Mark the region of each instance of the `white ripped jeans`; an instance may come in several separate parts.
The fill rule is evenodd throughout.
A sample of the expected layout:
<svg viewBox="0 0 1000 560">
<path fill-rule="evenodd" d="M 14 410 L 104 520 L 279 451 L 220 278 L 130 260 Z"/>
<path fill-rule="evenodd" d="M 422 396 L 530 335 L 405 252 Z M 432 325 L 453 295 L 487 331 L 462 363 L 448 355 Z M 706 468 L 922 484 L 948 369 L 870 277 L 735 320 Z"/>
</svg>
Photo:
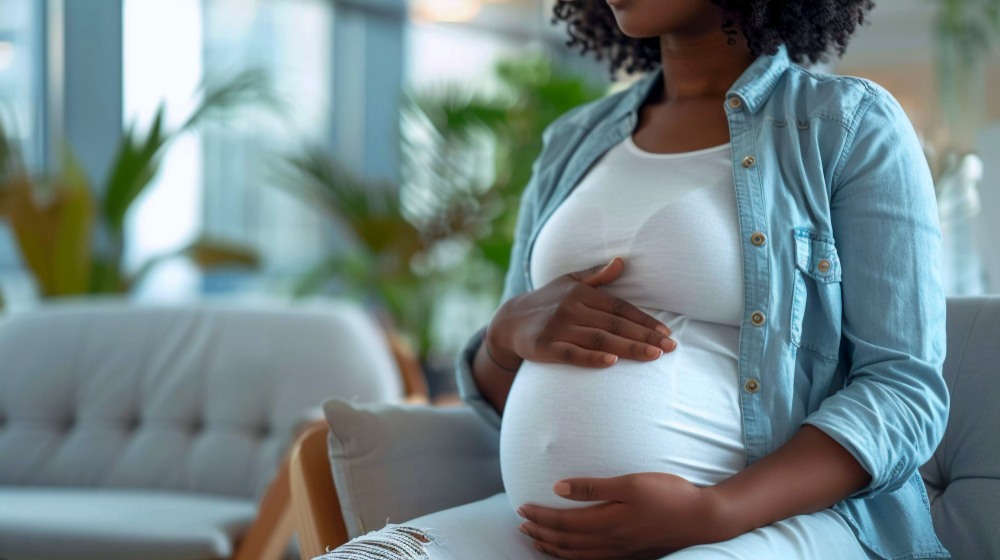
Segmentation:
<svg viewBox="0 0 1000 560">
<path fill-rule="evenodd" d="M 520 532 L 517 527 L 523 520 L 512 509 L 506 495 L 501 493 L 480 501 L 430 514 L 402 524 L 394 524 L 360 537 L 314 560 L 552 560 L 551 556 L 541 553 L 532 546 L 532 539 Z M 755 530 L 725 542 L 691 547 L 666 556 L 663 560 L 870 560 L 878 558 L 863 548 L 850 528 L 838 514 L 828 509 L 813 514 L 796 516 Z"/>
</svg>

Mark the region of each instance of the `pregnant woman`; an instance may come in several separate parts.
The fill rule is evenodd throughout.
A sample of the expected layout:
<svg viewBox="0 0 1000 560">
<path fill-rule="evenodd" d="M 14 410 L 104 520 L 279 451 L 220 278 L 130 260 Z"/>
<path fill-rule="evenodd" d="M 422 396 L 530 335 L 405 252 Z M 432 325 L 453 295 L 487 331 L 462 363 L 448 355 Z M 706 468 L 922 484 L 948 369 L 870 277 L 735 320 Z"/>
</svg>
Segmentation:
<svg viewBox="0 0 1000 560">
<path fill-rule="evenodd" d="M 934 534 L 919 468 L 937 446 L 947 421 L 948 395 L 941 373 L 945 348 L 943 292 L 939 276 L 939 233 L 932 180 L 916 135 L 897 102 L 883 88 L 863 79 L 813 74 L 792 63 L 842 51 L 873 5 L 869 0 L 557 0 L 554 14 L 568 24 L 572 44 L 599 54 L 616 70 L 645 73 L 629 89 L 577 108 L 550 125 L 521 202 L 511 263 L 499 307 L 489 323 L 472 337 L 457 360 L 461 395 L 499 431 L 504 494 L 369 533 L 328 554 L 331 559 L 515 560 L 568 559 L 920 559 L 950 557 Z"/>
</svg>

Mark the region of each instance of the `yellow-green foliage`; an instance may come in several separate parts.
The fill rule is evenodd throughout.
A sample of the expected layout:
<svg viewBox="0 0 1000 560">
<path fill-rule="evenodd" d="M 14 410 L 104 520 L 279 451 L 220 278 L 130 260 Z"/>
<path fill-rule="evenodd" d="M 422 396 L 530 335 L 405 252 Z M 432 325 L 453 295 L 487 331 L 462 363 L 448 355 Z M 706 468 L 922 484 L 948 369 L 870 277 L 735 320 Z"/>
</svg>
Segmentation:
<svg viewBox="0 0 1000 560">
<path fill-rule="evenodd" d="M 142 134 L 133 125 L 124 131 L 99 201 L 95 199 L 91 182 L 69 147 L 65 147 L 62 169 L 57 173 L 34 177 L 29 174 L 0 122 L 0 215 L 12 226 L 25 264 L 32 272 L 42 295 L 46 297 L 126 291 L 156 263 L 179 254 L 186 255 L 203 267 L 227 265 L 257 266 L 257 256 L 249 249 L 202 239 L 177 253 L 156 258 L 142 266 L 137 274 L 128 277 L 120 267 L 125 243 L 124 224 L 127 213 L 137 198 L 146 190 L 158 173 L 165 150 L 176 137 L 198 126 L 207 119 L 225 117 L 232 110 L 249 105 L 280 106 L 266 75 L 258 70 L 249 70 L 221 82 L 203 84 L 201 103 L 184 125 L 174 130 L 166 130 L 164 105 L 160 106 L 148 131 Z M 94 250 L 93 239 L 98 226 L 106 240 L 100 251 Z"/>
</svg>

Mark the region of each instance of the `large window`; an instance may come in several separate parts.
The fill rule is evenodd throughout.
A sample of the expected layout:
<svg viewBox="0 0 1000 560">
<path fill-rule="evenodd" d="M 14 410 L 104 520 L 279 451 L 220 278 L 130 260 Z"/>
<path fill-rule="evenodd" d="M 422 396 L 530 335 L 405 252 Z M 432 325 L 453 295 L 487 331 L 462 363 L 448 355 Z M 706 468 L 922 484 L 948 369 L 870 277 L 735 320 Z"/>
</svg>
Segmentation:
<svg viewBox="0 0 1000 560">
<path fill-rule="evenodd" d="M 275 167 L 281 157 L 301 148 L 304 142 L 326 142 L 330 127 L 332 3 L 325 0 L 125 0 L 124 47 L 125 123 L 148 127 L 161 101 L 166 104 L 168 126 L 177 127 L 191 114 L 200 82 L 223 80 L 245 70 L 260 69 L 270 76 L 275 91 L 283 103 L 280 112 L 260 105 L 239 112 L 222 123 L 210 123 L 172 144 L 156 181 L 129 217 L 129 264 L 134 268 L 156 255 L 168 254 L 200 238 L 242 245 L 259 253 L 263 275 L 303 271 L 329 249 L 330 240 L 326 218 L 277 186 Z M 259 275 L 237 275 L 238 286 L 231 285 L 232 275 L 199 273 L 191 264 L 180 259 L 157 268 L 142 290 L 144 298 L 189 298 L 197 292 L 249 288 L 243 281 L 254 281 Z"/>
<path fill-rule="evenodd" d="M 0 114 L 10 136 L 17 141 L 27 164 L 36 169 L 45 162 L 45 126 L 44 122 L 43 63 L 44 43 L 42 2 L 34 0 L 0 0 Z"/>
<path fill-rule="evenodd" d="M 38 171 L 45 165 L 47 154 L 44 81 L 44 16 L 41 2 L 36 0 L 0 0 L 0 115 L 9 138 L 20 151 L 29 170 Z M 0 221 L 0 287 L 9 303 L 29 298 L 33 290 L 30 278 L 20 270 L 20 257 L 11 233 L 4 223 Z"/>
<path fill-rule="evenodd" d="M 205 68 L 207 74 L 224 74 L 242 68 L 262 68 L 271 76 L 284 106 L 280 116 L 269 111 L 256 111 L 233 125 L 207 129 L 203 137 L 205 174 L 204 222 L 206 235 L 250 245 L 260 251 L 266 272 L 299 272 L 327 253 L 331 241 L 325 218 L 277 186 L 276 167 L 279 158 L 301 149 L 308 142 L 327 143 L 330 132 L 332 85 L 332 3 L 324 0 L 210 0 L 205 2 Z"/>
<path fill-rule="evenodd" d="M 200 0 L 125 0 L 123 18 L 123 47 L 124 124 L 144 131 L 150 126 L 161 103 L 166 107 L 166 124 L 171 130 L 181 126 L 191 112 L 197 87 L 202 77 L 202 26 Z M 197 135 L 185 135 L 169 146 L 159 174 L 127 217 L 127 265 L 134 269 L 153 257 L 174 251 L 201 235 L 201 141 Z M 157 298 L 183 298 L 199 289 L 199 274 L 181 261 L 158 268 L 142 291 Z"/>
</svg>

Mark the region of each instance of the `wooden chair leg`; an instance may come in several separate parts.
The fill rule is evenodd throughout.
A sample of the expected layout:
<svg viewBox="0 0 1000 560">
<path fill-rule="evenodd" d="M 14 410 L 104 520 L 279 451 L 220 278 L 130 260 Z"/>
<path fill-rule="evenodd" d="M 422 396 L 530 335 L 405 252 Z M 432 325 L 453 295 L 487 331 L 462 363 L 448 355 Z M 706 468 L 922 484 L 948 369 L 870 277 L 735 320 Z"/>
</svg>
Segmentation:
<svg viewBox="0 0 1000 560">
<path fill-rule="evenodd" d="M 327 447 L 328 428 L 324 420 L 318 420 L 306 428 L 297 439 L 264 496 L 255 519 L 237 549 L 234 560 L 280 560 L 297 529 L 301 558 L 309 560 L 348 541 L 347 531 L 342 516 L 329 462 Z M 403 338 L 389 329 L 387 336 L 391 350 L 400 369 L 406 395 L 405 402 L 416 404 L 428 404 L 428 387 L 418 360 L 412 350 Z"/>
<path fill-rule="evenodd" d="M 294 532 L 295 526 L 292 508 L 289 481 L 289 462 L 287 458 L 281 465 L 275 477 L 270 484 L 260 504 L 257 515 L 238 547 L 234 560 L 281 560 Z"/>
<path fill-rule="evenodd" d="M 327 446 L 328 427 L 325 422 L 319 421 L 302 434 L 293 446 L 289 466 L 289 477 L 295 523 L 298 534 L 300 552 L 302 560 L 309 560 L 349 541 L 332 475 Z"/>
<path fill-rule="evenodd" d="M 429 394 L 429 387 L 418 357 L 405 339 L 392 329 L 385 329 L 386 336 L 391 350 L 399 368 L 404 388 L 404 394 L 414 402 L 428 402 Z"/>
</svg>

